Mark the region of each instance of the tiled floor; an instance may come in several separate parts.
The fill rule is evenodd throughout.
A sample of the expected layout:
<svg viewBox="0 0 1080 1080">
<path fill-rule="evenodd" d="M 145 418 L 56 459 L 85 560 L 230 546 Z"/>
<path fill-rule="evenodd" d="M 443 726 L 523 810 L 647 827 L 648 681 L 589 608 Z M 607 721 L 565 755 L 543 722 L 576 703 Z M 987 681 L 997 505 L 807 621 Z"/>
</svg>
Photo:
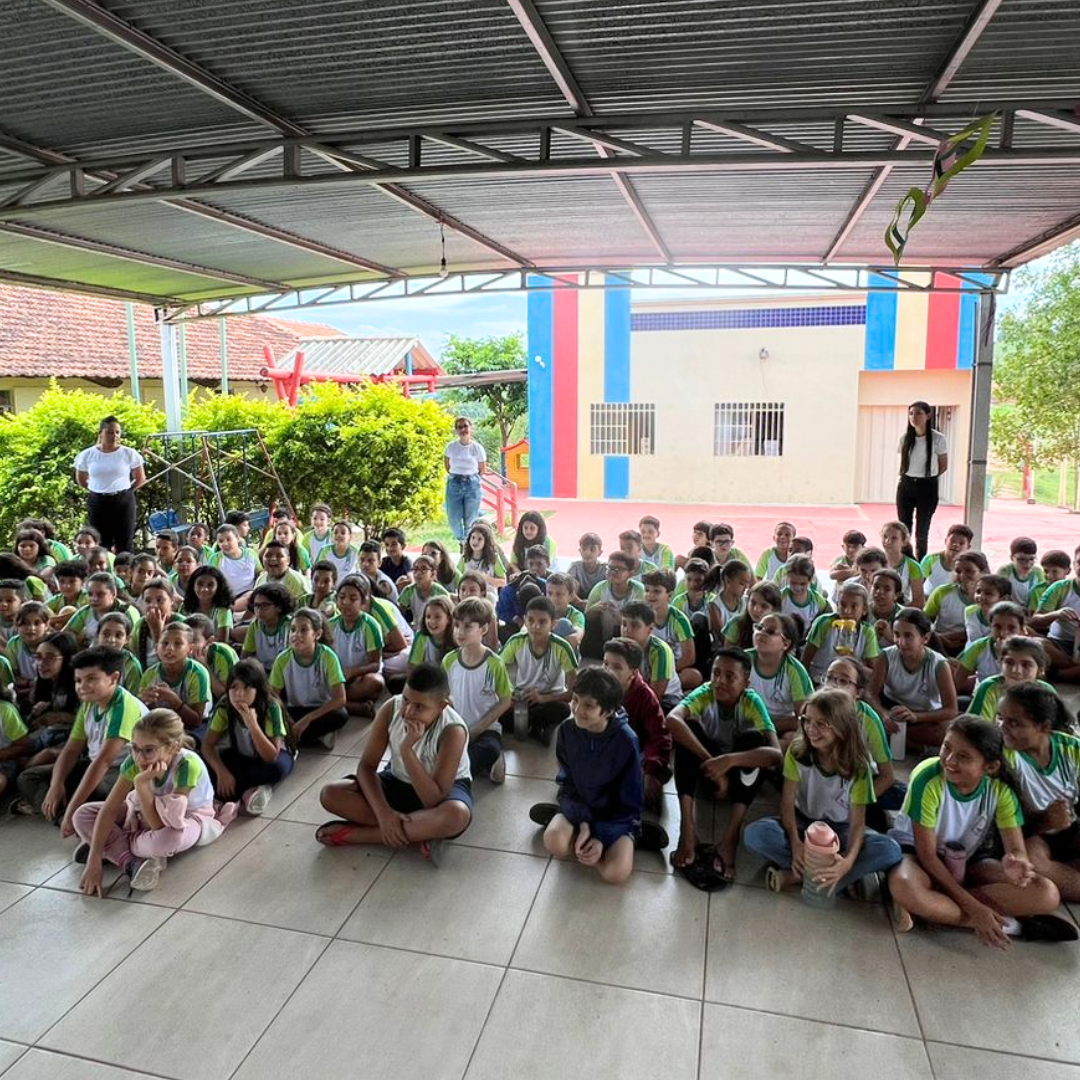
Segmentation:
<svg viewBox="0 0 1080 1080">
<path fill-rule="evenodd" d="M 308 753 L 260 820 L 240 819 L 217 844 L 175 858 L 156 891 L 136 899 L 89 900 L 79 896 L 71 843 L 40 822 L 17 820 L 0 823 L 0 1071 L 4 1080 L 131 1080 L 143 1076 L 198 1080 L 354 1080 L 567 1080 L 586 1075 L 604 1080 L 716 1080 L 736 1076 L 764 1080 L 869 1075 L 888 1080 L 1080 1080 L 1080 946 L 1015 945 L 1003 955 L 980 948 L 972 935 L 924 928 L 897 938 L 880 903 L 843 901 L 831 913 L 808 909 L 794 896 L 775 897 L 761 888 L 761 865 L 749 854 L 740 859 L 738 885 L 708 897 L 671 874 L 658 854 L 638 853 L 635 873 L 624 888 L 605 887 L 592 873 L 547 859 L 527 807 L 553 793 L 554 754 L 533 744 L 512 746 L 504 788 L 478 782 L 476 821 L 435 870 L 411 851 L 391 855 L 377 848 L 323 849 L 313 839 L 320 783 L 351 770 L 353 757 Z M 703 828 L 721 824 L 724 811 L 703 807 Z M 677 828 L 677 803 L 668 796 L 668 824 Z M 360 744 L 358 728 L 339 745 Z"/>
</svg>

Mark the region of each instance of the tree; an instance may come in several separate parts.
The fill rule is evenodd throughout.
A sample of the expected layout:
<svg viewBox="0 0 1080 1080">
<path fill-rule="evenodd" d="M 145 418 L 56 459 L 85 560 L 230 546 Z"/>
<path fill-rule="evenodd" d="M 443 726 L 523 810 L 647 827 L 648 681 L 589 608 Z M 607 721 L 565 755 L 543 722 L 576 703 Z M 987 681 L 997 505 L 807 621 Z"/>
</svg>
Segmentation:
<svg viewBox="0 0 1080 1080">
<path fill-rule="evenodd" d="M 1011 465 L 1039 467 L 1080 460 L 1080 245 L 1074 244 L 1052 255 L 1041 268 L 1027 268 L 1018 275 L 1017 286 L 1029 297 L 1017 310 L 1006 312 L 999 321 L 998 353 L 994 369 L 994 392 L 999 404 L 993 415 L 991 438 L 995 453 Z"/>
<path fill-rule="evenodd" d="M 467 338 L 450 334 L 442 356 L 442 365 L 449 374 L 473 374 L 483 372 L 521 370 L 527 367 L 525 344 L 521 332 L 501 337 Z M 493 383 L 481 386 L 463 388 L 453 391 L 449 400 L 483 405 L 498 428 L 502 446 L 508 446 L 515 422 L 526 414 L 528 406 L 526 381 Z"/>
</svg>

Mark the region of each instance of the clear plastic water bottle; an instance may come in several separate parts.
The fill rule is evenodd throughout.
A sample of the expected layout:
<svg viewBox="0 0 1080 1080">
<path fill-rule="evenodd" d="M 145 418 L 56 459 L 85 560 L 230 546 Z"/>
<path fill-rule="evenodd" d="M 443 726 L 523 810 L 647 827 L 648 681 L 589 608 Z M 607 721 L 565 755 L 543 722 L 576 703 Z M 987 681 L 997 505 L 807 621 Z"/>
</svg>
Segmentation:
<svg viewBox="0 0 1080 1080">
<path fill-rule="evenodd" d="M 831 626 L 837 631 L 835 643 L 835 651 L 838 656 L 850 656 L 854 654 L 857 638 L 858 627 L 855 620 L 845 619 L 835 619 Z"/>
<path fill-rule="evenodd" d="M 528 702 L 516 693 L 513 699 L 513 725 L 515 737 L 519 740 L 524 740 L 528 737 L 529 715 Z"/>
<path fill-rule="evenodd" d="M 840 842 L 835 832 L 827 823 L 818 821 L 813 823 L 807 828 L 803 842 L 804 865 L 802 880 L 802 900 L 810 906 L 823 909 L 832 908 L 836 902 L 836 891 L 830 891 L 830 886 L 820 884 L 815 881 L 816 874 L 832 865 L 839 856 Z"/>
<path fill-rule="evenodd" d="M 957 841 L 947 841 L 944 846 L 943 861 L 953 877 L 960 885 L 964 883 L 966 872 L 967 858 L 964 845 Z"/>
</svg>

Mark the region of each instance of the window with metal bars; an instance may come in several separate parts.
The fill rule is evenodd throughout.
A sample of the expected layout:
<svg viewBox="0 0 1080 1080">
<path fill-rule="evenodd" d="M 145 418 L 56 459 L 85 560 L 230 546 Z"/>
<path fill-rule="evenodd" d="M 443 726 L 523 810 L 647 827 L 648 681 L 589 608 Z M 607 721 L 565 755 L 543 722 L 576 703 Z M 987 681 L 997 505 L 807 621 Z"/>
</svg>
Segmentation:
<svg viewBox="0 0 1080 1080">
<path fill-rule="evenodd" d="M 590 454 L 595 455 L 653 455 L 655 444 L 655 405 L 632 403 L 592 403 L 590 407 Z"/>
<path fill-rule="evenodd" d="M 739 402 L 735 403 L 717 403 L 714 407 L 714 456 L 782 456 L 784 443 L 784 419 L 785 407 L 784 403 Z"/>
</svg>

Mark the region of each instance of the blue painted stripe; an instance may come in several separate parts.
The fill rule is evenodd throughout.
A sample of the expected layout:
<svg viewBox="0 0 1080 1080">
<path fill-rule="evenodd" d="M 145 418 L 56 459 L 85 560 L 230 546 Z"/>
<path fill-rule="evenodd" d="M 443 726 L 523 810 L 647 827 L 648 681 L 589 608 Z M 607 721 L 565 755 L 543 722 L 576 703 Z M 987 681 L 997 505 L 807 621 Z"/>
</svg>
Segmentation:
<svg viewBox="0 0 1080 1080">
<path fill-rule="evenodd" d="M 530 449 L 530 495 L 549 499 L 553 493 L 553 299 L 550 290 L 539 289 L 528 293 L 527 311 L 529 435 Z M 529 279 L 530 285 L 543 286 L 548 279 L 537 277 Z"/>
<path fill-rule="evenodd" d="M 630 460 L 628 456 L 620 455 L 616 456 L 606 456 L 604 462 L 604 499 L 625 499 L 629 497 L 630 482 L 629 478 Z"/>
<path fill-rule="evenodd" d="M 631 332 L 630 289 L 613 288 L 605 291 L 604 362 L 604 401 L 609 402 L 629 402 L 631 398 L 631 368 L 630 364 Z"/>
<path fill-rule="evenodd" d="M 978 331 L 978 296 L 976 283 L 989 284 L 995 279 L 990 275 L 966 274 L 963 287 L 965 291 L 961 294 L 957 354 L 957 370 L 969 370 L 973 368 L 976 349 L 976 339 Z"/>
<path fill-rule="evenodd" d="M 656 331 L 722 329 L 741 329 L 857 325 L 865 324 L 867 316 L 865 304 L 798 306 L 775 308 L 731 309 L 715 311 L 653 312 L 634 313 L 632 317 L 632 330 L 637 331 Z"/>
<path fill-rule="evenodd" d="M 871 292 L 867 297 L 864 366 L 864 370 L 873 371 L 893 370 L 895 366 L 895 357 L 898 295 L 894 292 Z M 890 280 L 879 275 L 871 275 L 871 283 L 894 284 Z"/>
</svg>

